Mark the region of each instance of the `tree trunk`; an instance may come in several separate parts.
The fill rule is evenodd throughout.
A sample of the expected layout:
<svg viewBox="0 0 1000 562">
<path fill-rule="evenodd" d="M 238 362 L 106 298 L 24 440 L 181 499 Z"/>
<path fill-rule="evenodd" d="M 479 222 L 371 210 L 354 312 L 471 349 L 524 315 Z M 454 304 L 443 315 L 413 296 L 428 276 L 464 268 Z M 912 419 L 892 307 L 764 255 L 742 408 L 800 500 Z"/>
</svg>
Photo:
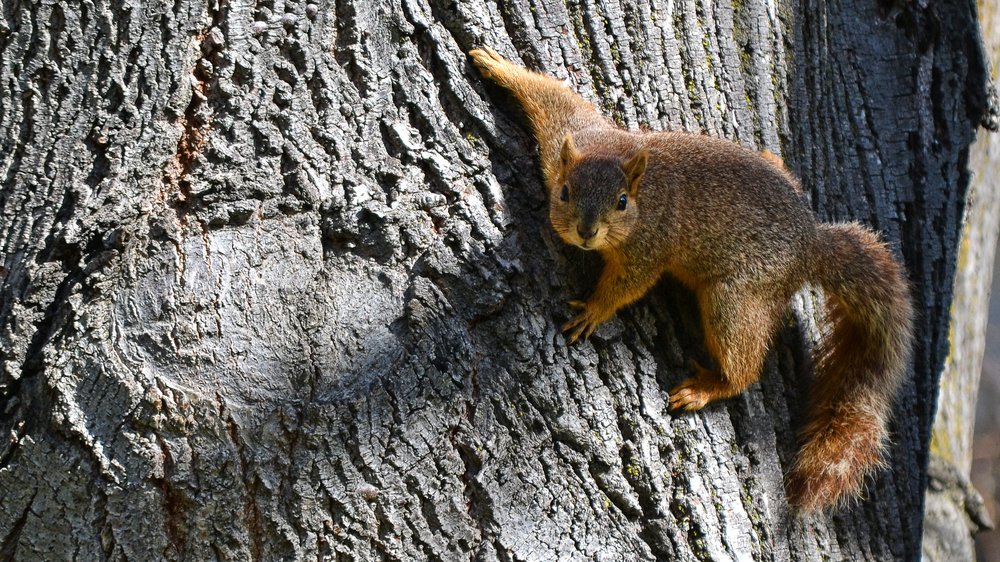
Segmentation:
<svg viewBox="0 0 1000 562">
<path fill-rule="evenodd" d="M 984 64 L 972 2 L 683 1 L 654 3 L 438 0 L 231 3 L 54 2 L 34 4 L 5 0 L 0 25 L 0 277 L 0 480 L 0 559 L 480 559 L 484 560 L 911 559 L 919 556 L 929 434 L 948 337 L 949 308 L 966 190 L 968 147 L 986 107 Z M 890 463 L 857 506 L 802 518 L 787 510 L 782 483 L 803 417 L 818 302 L 809 291 L 798 297 L 757 386 L 692 416 L 667 413 L 666 390 L 693 373 L 688 361 L 706 356 L 692 295 L 670 280 L 601 328 L 589 341 L 569 347 L 559 332 L 569 301 L 592 288 L 600 259 L 561 245 L 549 230 L 534 145 L 510 100 L 481 80 L 464 53 L 482 44 L 565 79 L 627 128 L 701 130 L 783 154 L 826 220 L 860 220 L 880 230 L 907 263 L 919 316 L 913 368 L 897 404 Z"/>
<path fill-rule="evenodd" d="M 986 550 L 991 542 L 996 542 L 997 532 L 978 535 L 975 545 L 972 534 L 995 526 L 983 498 L 973 484 L 974 437 L 973 426 L 977 419 L 977 399 L 983 401 L 989 410 L 994 409 L 997 397 L 988 393 L 989 387 L 979 385 L 987 339 L 990 293 L 998 235 L 1000 235 L 1000 190 L 995 189 L 996 178 L 1000 177 L 1000 136 L 983 132 L 970 148 L 968 167 L 972 174 L 967 196 L 961 245 L 959 249 L 949 332 L 950 347 L 941 378 L 939 404 L 932 431 L 928 490 L 925 507 L 923 560 L 929 562 L 976 559 L 976 551 L 989 553 L 986 560 L 1000 560 L 1000 544 Z M 977 3 L 987 59 L 1000 60 L 1000 0 L 984 0 Z M 995 132 L 1000 122 L 996 107 L 987 118 L 987 126 Z M 976 434 L 990 431 L 976 423 Z"/>
<path fill-rule="evenodd" d="M 950 347 L 941 378 L 939 402 L 932 430 L 928 493 L 926 497 L 922 559 L 926 562 L 945 562 L 976 559 L 973 534 L 994 526 L 981 494 L 971 485 L 970 474 L 973 464 L 973 426 L 976 419 L 976 405 L 986 341 L 989 299 L 997 237 L 1000 232 L 1000 192 L 993 187 L 1000 170 L 1000 138 L 993 134 L 980 136 L 970 150 L 969 166 L 973 173 L 968 193 L 956 274 L 949 332 Z M 985 23 L 987 17 L 998 18 L 993 11 L 979 13 Z"/>
</svg>

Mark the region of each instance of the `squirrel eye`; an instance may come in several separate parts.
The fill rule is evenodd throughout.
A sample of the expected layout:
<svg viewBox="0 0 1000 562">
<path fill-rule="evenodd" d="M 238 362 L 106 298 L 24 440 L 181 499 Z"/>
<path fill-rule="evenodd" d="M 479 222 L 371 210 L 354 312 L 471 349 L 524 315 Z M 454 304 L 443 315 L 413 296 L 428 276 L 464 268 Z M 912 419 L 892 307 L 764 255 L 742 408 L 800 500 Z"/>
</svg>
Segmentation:
<svg viewBox="0 0 1000 562">
<path fill-rule="evenodd" d="M 621 194 L 618 200 L 617 210 L 621 211 L 625 210 L 627 205 L 627 195 L 625 194 Z"/>
<path fill-rule="evenodd" d="M 568 186 L 564 185 L 561 191 L 560 195 L 560 199 L 565 202 L 569 200 L 569 193 Z"/>
</svg>

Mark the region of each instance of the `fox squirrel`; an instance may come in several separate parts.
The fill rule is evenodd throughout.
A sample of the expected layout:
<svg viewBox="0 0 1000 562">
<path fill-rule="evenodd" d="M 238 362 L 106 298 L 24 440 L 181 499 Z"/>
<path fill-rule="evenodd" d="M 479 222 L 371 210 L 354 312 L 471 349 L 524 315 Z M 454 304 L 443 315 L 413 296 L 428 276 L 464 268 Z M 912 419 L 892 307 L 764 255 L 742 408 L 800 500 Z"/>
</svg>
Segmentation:
<svg viewBox="0 0 1000 562">
<path fill-rule="evenodd" d="M 519 67 L 488 47 L 470 51 L 471 59 L 482 75 L 510 92 L 522 106 L 540 148 L 540 161 L 549 197 L 549 218 L 556 233 L 569 244 L 600 253 L 605 264 L 591 299 L 569 303 L 580 312 L 562 327 L 572 342 L 587 336 L 622 307 L 643 296 L 667 272 L 695 291 L 707 347 L 718 369 L 713 371 L 694 363 L 695 375 L 675 387 L 668 396 L 671 410 L 695 411 L 716 400 L 734 396 L 758 379 L 771 340 L 793 294 L 809 281 L 820 285 L 827 296 L 828 324 L 818 345 L 817 371 L 801 447 L 785 481 L 790 503 L 805 512 L 820 509 L 860 496 L 865 477 L 882 465 L 891 406 L 910 357 L 913 313 L 903 268 L 876 234 L 856 223 L 819 223 L 802 199 L 797 181 L 774 153 L 757 153 L 726 140 L 682 132 L 633 133 L 617 128 L 584 99 L 556 79 Z"/>
</svg>

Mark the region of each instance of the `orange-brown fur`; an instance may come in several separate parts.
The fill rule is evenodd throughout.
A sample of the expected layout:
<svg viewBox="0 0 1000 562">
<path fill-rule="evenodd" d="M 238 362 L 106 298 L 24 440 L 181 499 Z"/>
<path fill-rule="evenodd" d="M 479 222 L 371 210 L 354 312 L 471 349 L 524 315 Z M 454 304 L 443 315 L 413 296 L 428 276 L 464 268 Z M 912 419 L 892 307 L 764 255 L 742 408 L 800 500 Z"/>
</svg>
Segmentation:
<svg viewBox="0 0 1000 562">
<path fill-rule="evenodd" d="M 801 448 L 788 475 L 787 488 L 792 504 L 808 511 L 860 496 L 864 478 L 882 463 L 891 404 L 903 376 L 911 345 L 912 312 L 904 270 L 874 233 L 857 224 L 819 224 L 802 199 L 797 181 L 774 153 L 750 151 L 726 140 L 680 132 L 637 133 L 620 130 L 563 83 L 509 62 L 490 48 L 472 50 L 470 56 L 483 75 L 510 91 L 524 109 L 540 147 L 540 160 L 550 198 L 550 222 L 563 241 L 602 254 L 605 265 L 591 299 L 569 303 L 580 312 L 562 327 L 572 341 L 587 336 L 622 307 L 640 298 L 667 272 L 692 289 L 698 298 L 706 344 L 718 370 L 695 365 L 695 375 L 670 391 L 670 409 L 695 411 L 715 400 L 736 395 L 758 379 L 770 342 L 793 294 L 809 281 L 821 285 L 828 297 L 829 329 L 818 346 L 817 374 Z"/>
</svg>

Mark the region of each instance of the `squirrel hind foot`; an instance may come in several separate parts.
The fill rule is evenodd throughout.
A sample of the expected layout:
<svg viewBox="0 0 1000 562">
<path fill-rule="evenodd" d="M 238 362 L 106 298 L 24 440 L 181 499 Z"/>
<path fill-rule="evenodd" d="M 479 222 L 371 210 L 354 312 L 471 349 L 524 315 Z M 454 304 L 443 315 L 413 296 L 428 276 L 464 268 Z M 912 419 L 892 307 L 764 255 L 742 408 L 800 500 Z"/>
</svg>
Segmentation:
<svg viewBox="0 0 1000 562">
<path fill-rule="evenodd" d="M 703 367 L 696 361 L 692 360 L 691 365 L 695 371 L 695 375 L 685 380 L 671 390 L 669 394 L 669 407 L 671 412 L 682 411 L 696 411 L 700 410 L 710 403 L 718 399 L 729 397 L 739 392 L 732 385 L 717 372 Z"/>
<path fill-rule="evenodd" d="M 669 408 L 671 412 L 686 411 L 691 412 L 701 410 L 713 400 L 711 391 L 700 387 L 701 383 L 697 379 L 691 378 L 685 381 L 670 391 L 669 398 Z"/>
<path fill-rule="evenodd" d="M 485 46 L 470 51 L 469 54 L 474 64 L 484 76 L 491 78 L 495 77 L 499 72 L 502 66 L 511 64 L 508 60 L 491 48 Z"/>
</svg>

